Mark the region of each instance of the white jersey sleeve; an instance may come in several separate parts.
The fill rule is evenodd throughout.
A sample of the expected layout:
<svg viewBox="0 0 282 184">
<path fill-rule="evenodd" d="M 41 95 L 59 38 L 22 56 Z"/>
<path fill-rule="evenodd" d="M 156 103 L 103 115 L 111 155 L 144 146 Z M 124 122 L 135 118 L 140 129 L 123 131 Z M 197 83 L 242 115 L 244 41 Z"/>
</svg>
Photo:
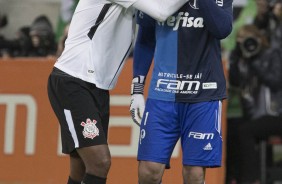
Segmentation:
<svg viewBox="0 0 282 184">
<path fill-rule="evenodd" d="M 190 0 L 109 0 L 110 2 L 118 4 L 126 8 L 130 7 L 131 5 L 137 9 L 147 14 L 157 20 L 162 22 L 163 21 L 164 21 L 171 15 L 175 12 L 187 2 Z"/>
<path fill-rule="evenodd" d="M 128 8 L 134 4 L 132 3 L 134 3 L 139 0 L 108 0 L 109 2 L 114 3 L 120 5 L 125 8 Z"/>
</svg>

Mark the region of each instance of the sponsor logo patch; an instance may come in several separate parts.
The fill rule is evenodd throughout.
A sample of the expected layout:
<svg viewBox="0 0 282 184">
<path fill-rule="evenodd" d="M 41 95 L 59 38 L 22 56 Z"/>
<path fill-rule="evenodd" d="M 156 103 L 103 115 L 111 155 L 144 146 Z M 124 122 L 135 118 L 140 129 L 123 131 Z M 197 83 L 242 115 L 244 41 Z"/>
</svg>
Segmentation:
<svg viewBox="0 0 282 184">
<path fill-rule="evenodd" d="M 178 27 L 187 28 L 192 28 L 190 27 L 197 28 L 203 28 L 204 26 L 204 21 L 203 17 L 198 17 L 190 16 L 190 13 L 188 12 L 178 12 L 178 14 L 177 15 L 173 15 L 169 17 L 168 18 L 166 21 L 162 22 L 158 22 L 158 25 L 162 26 L 166 26 L 171 27 L 173 31 L 176 31 L 180 28 Z M 197 9 L 196 7 L 195 9 Z"/>
<path fill-rule="evenodd" d="M 190 132 L 189 133 L 188 137 L 191 137 L 195 139 L 200 139 L 202 140 L 207 139 L 205 140 L 213 139 L 214 138 L 214 134 L 212 133 L 207 133 L 193 132 L 192 131 Z"/>
<path fill-rule="evenodd" d="M 203 83 L 202 86 L 203 89 L 217 89 L 217 83 L 215 82 L 211 82 L 209 83 Z"/>
</svg>

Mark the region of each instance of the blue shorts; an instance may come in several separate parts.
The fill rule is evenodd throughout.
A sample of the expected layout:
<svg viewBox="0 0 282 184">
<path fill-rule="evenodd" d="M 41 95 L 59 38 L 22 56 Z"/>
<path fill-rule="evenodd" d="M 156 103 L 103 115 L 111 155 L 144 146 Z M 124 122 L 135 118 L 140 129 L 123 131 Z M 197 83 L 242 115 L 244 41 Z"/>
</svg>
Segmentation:
<svg viewBox="0 0 282 184">
<path fill-rule="evenodd" d="M 169 165 L 170 159 L 174 148 L 179 138 L 181 138 L 183 165 L 210 167 L 221 167 L 222 151 L 221 120 L 221 101 L 217 101 L 193 103 L 179 103 L 168 101 L 162 101 L 148 98 L 140 129 L 139 145 L 138 150 L 138 160 L 149 161 L 166 164 Z"/>
</svg>

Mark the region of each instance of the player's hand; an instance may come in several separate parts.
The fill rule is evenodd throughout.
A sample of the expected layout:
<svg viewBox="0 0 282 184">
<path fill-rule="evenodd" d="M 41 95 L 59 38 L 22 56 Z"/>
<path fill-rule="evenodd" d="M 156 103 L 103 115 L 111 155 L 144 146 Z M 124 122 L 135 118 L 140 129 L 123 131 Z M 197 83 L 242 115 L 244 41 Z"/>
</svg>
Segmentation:
<svg viewBox="0 0 282 184">
<path fill-rule="evenodd" d="M 130 111 L 133 122 L 137 124 L 139 126 L 140 126 L 142 118 L 144 111 L 145 106 L 145 102 L 143 94 L 133 94 L 131 97 Z"/>
<path fill-rule="evenodd" d="M 144 112 L 145 104 L 144 95 L 143 95 L 145 80 L 145 76 L 138 76 L 133 78 L 131 88 L 131 98 L 130 111 L 133 122 L 140 126 L 142 118 Z"/>
</svg>

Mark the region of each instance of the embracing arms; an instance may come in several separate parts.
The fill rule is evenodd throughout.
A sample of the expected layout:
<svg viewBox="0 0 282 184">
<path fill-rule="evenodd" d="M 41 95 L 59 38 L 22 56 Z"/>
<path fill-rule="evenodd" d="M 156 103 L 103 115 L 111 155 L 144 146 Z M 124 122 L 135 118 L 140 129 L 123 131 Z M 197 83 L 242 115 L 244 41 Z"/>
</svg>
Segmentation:
<svg viewBox="0 0 282 184">
<path fill-rule="evenodd" d="M 189 1 L 187 0 L 109 0 L 110 2 L 118 4 L 126 8 L 132 6 L 137 9 L 147 14 L 155 19 L 159 21 L 164 21 L 171 15 L 175 12 L 187 2 Z"/>
</svg>

